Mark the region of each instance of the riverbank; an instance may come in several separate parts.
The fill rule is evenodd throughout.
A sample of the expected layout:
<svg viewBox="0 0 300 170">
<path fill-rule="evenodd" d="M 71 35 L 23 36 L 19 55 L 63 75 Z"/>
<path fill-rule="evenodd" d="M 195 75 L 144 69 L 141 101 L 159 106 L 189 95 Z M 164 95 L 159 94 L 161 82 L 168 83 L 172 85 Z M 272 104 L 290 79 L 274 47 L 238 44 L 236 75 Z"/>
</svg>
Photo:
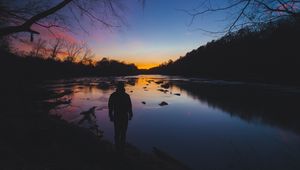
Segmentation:
<svg viewBox="0 0 300 170">
<path fill-rule="evenodd" d="M 20 84 L 15 83 L 8 85 L 1 85 L 4 94 L 1 99 L 0 130 L 1 135 L 0 146 L 0 169 L 189 169 L 184 165 L 158 149 L 154 149 L 154 154 L 144 153 L 133 146 L 128 144 L 126 149 L 124 155 L 120 155 L 115 151 L 114 146 L 111 142 L 106 141 L 95 135 L 91 131 L 66 122 L 58 117 L 49 115 L 47 111 L 54 107 L 55 103 L 50 103 L 44 102 L 59 95 L 47 90 L 40 88 L 35 84 Z M 62 101 L 57 100 L 58 103 Z"/>
</svg>

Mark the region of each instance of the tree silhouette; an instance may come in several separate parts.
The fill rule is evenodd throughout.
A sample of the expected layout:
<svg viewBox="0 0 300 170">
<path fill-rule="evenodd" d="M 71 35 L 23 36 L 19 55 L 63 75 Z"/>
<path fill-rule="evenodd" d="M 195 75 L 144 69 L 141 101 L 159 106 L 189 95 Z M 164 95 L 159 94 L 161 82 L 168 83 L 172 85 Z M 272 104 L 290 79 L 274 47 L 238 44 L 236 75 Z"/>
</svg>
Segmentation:
<svg viewBox="0 0 300 170">
<path fill-rule="evenodd" d="M 82 54 L 81 59 L 81 63 L 85 65 L 93 65 L 93 59 L 95 56 L 95 55 L 91 49 L 86 45 L 85 44 Z"/>
<path fill-rule="evenodd" d="M 205 0 L 196 8 L 190 10 L 180 9 L 192 17 L 191 21 L 191 25 L 196 17 L 210 13 L 214 13 L 223 12 L 220 14 L 224 15 L 224 11 L 225 12 L 230 14 L 226 16 L 227 19 L 231 18 L 227 27 L 222 31 L 215 31 L 218 33 L 230 32 L 248 26 L 258 25 L 260 24 L 272 22 L 284 17 L 290 16 L 295 18 L 299 18 L 300 5 L 300 1 L 296 0 L 231 0 L 225 5 L 221 7 L 217 5 L 216 1 L 209 0 Z M 215 32 L 213 31 L 205 30 L 200 28 L 198 29 L 209 32 Z"/>
<path fill-rule="evenodd" d="M 62 28 L 70 30 L 70 23 L 67 22 L 69 18 L 77 22 L 77 26 L 78 24 L 84 31 L 82 20 L 85 19 L 89 20 L 92 24 L 99 23 L 104 26 L 109 27 L 116 27 L 121 26 L 114 19 L 121 19 L 119 12 L 122 7 L 120 1 L 112 0 L 60 0 L 60 3 L 54 4 L 56 2 L 46 1 L 36 1 L 28 0 L 24 2 L 20 1 L 11 1 L 5 0 L 0 2 L 0 37 L 20 32 L 27 32 L 31 33 L 31 35 L 40 33 L 34 30 L 33 26 L 38 26 L 47 28 L 50 32 L 52 28 Z M 62 9 L 68 9 L 71 16 L 67 16 L 62 12 Z M 144 0 L 138 0 L 142 2 Z"/>
<path fill-rule="evenodd" d="M 85 44 L 84 43 L 68 42 L 66 45 L 66 50 L 67 54 L 66 61 L 74 62 L 81 54 L 82 53 L 85 46 Z"/>
<path fill-rule="evenodd" d="M 38 41 L 34 42 L 33 44 L 32 51 L 30 53 L 32 57 L 44 57 L 46 54 L 46 46 L 47 42 L 44 40 L 40 38 L 39 37 Z"/>
<path fill-rule="evenodd" d="M 64 40 L 60 38 L 56 38 L 54 41 L 50 42 L 50 46 L 49 51 L 50 49 L 50 56 L 52 59 L 56 59 L 59 53 L 61 53 L 65 45 L 65 41 Z"/>
<path fill-rule="evenodd" d="M 238 31 L 228 33 L 217 40 L 214 40 L 196 49 L 189 52 L 184 56 L 173 62 L 168 62 L 164 63 L 158 67 L 152 68 L 147 72 L 154 74 L 169 74 L 193 76 L 212 79 L 235 80 L 274 83 L 299 85 L 300 83 L 299 75 L 300 71 L 300 58 L 297 50 L 299 45 L 300 29 L 300 22 L 295 20 L 293 17 L 286 19 L 282 19 L 275 22 L 262 25 L 259 27 L 247 27 L 243 28 Z"/>
</svg>

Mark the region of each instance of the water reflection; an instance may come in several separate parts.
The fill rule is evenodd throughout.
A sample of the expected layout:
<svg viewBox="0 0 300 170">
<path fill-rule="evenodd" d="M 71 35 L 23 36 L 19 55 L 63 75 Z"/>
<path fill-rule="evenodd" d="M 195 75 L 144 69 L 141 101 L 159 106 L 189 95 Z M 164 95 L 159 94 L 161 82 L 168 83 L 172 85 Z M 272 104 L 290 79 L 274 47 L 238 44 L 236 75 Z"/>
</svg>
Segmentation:
<svg viewBox="0 0 300 170">
<path fill-rule="evenodd" d="M 242 169 L 300 169 L 300 120 L 298 104 L 300 97 L 300 88 L 290 88 L 275 86 L 234 82 L 210 81 L 198 79 L 190 79 L 179 77 L 172 77 L 156 75 L 140 76 L 78 79 L 60 82 L 53 82 L 46 85 L 50 88 L 64 91 L 69 90 L 74 92 L 68 95 L 71 103 L 61 109 L 52 110 L 52 114 L 58 114 L 67 121 L 77 123 L 84 119 L 79 125 L 88 128 L 89 119 L 101 129 L 104 133 L 103 137 L 112 141 L 114 140 L 114 128 L 109 119 L 107 105 L 110 94 L 114 92 L 114 85 L 120 81 L 125 82 L 125 88 L 131 98 L 135 117 L 129 125 L 127 136 L 129 142 L 146 151 L 151 151 L 153 146 L 161 148 L 176 158 L 186 163 L 194 169 Z M 84 118 L 81 113 L 94 107 L 92 116 Z"/>
<path fill-rule="evenodd" d="M 103 131 L 100 129 L 99 128 L 96 121 L 96 117 L 95 112 L 96 106 L 93 107 L 86 111 L 81 112 L 80 115 L 82 115 L 82 117 L 78 122 L 79 125 L 81 125 L 86 122 L 87 124 L 88 129 L 90 129 L 96 136 L 101 137 L 103 136 Z"/>
<path fill-rule="evenodd" d="M 211 107 L 221 109 L 225 112 L 233 116 L 237 116 L 249 122 L 259 122 L 266 123 L 270 125 L 288 129 L 300 134 L 300 109 L 299 105 L 300 97 L 300 89 L 294 88 L 282 88 L 278 87 L 253 84 L 252 85 L 246 84 L 224 84 L 202 83 L 188 83 L 176 82 L 176 85 L 187 92 L 192 97 L 206 103 Z"/>
</svg>

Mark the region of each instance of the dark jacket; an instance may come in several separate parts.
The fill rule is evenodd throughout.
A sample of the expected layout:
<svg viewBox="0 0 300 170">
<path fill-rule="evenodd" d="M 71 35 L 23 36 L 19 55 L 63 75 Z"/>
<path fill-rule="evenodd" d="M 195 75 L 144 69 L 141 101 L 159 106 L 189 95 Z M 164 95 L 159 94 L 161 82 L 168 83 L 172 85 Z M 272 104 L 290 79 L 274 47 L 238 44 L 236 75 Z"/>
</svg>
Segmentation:
<svg viewBox="0 0 300 170">
<path fill-rule="evenodd" d="M 132 112 L 132 106 L 130 96 L 124 91 L 117 91 L 113 93 L 112 93 L 109 99 L 108 105 L 109 109 L 109 114 L 110 118 L 127 117 L 131 118 L 133 113 Z"/>
</svg>

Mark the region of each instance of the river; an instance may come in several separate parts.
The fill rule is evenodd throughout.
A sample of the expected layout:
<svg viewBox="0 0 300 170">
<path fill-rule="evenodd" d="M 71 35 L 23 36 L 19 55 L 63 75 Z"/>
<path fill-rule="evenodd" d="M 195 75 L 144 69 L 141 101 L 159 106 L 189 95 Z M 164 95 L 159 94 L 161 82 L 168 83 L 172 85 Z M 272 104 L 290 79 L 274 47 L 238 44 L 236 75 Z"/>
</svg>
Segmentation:
<svg viewBox="0 0 300 170">
<path fill-rule="evenodd" d="M 95 78 L 85 78 L 55 81 L 48 82 L 45 86 L 50 89 L 59 92 L 70 91 L 69 95 L 63 97 L 70 103 L 60 105 L 49 113 L 58 115 L 69 122 L 88 128 L 95 124 L 104 131 L 103 138 L 113 142 L 113 124 L 109 121 L 107 104 L 109 96 L 114 90 L 114 84 L 119 81 L 126 81 L 126 92 L 131 96 L 133 107 L 133 118 L 129 123 L 127 134 L 127 141 L 146 152 L 151 152 L 154 146 L 166 152 L 195 170 L 202 169 L 241 169 L 245 170 L 266 169 L 300 169 L 300 88 L 261 84 L 237 82 L 231 82 L 172 76 L 152 75 L 140 75 L 136 76 Z M 95 106 L 96 119 L 92 121 L 82 121 L 83 117 L 80 113 Z M 165 101 L 168 105 L 158 105 Z"/>
</svg>

